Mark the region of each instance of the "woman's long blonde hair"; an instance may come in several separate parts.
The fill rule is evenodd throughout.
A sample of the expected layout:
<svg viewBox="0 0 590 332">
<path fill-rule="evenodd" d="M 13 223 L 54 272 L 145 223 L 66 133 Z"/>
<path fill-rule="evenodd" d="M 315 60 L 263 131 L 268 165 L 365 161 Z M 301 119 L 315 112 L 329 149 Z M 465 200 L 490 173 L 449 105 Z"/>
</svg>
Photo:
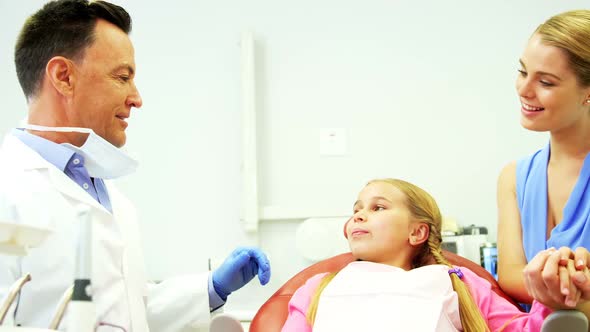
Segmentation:
<svg viewBox="0 0 590 332">
<path fill-rule="evenodd" d="M 422 246 L 416 254 L 412 262 L 413 268 L 431 264 L 434 259 L 435 263 L 453 267 L 442 254 L 441 244 L 442 240 L 441 232 L 442 216 L 434 198 L 424 190 L 408 182 L 397 179 L 377 179 L 369 182 L 367 185 L 377 182 L 384 182 L 392 185 L 403 193 L 406 198 L 406 204 L 413 217 L 416 222 L 424 223 L 428 225 L 430 230 L 428 239 Z M 454 290 L 458 295 L 460 316 L 463 330 L 467 332 L 474 332 L 489 331 L 486 320 L 483 317 L 472 297 L 467 285 L 463 283 L 459 277 L 454 273 L 450 275 Z M 307 313 L 308 322 L 313 327 L 321 293 L 331 280 L 335 277 L 336 273 L 331 273 L 322 279 L 313 297 Z"/>
<path fill-rule="evenodd" d="M 550 18 L 536 29 L 534 33 L 539 35 L 545 44 L 557 47 L 565 51 L 568 56 L 570 65 L 576 76 L 580 85 L 586 87 L 590 86 L 590 10 L 574 10 L 561 13 Z"/>
</svg>

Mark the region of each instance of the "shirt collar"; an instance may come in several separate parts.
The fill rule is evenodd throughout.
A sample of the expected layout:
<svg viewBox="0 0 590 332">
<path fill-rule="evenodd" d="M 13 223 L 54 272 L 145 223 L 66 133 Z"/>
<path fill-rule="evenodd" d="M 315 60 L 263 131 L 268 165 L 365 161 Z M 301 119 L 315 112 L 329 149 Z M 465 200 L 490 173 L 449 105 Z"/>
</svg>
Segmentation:
<svg viewBox="0 0 590 332">
<path fill-rule="evenodd" d="M 38 136 L 30 133 L 22 129 L 13 129 L 12 134 L 21 140 L 21 141 L 40 155 L 46 160 L 62 171 L 64 171 L 68 163 L 74 154 L 74 152 L 66 147 Z"/>
</svg>

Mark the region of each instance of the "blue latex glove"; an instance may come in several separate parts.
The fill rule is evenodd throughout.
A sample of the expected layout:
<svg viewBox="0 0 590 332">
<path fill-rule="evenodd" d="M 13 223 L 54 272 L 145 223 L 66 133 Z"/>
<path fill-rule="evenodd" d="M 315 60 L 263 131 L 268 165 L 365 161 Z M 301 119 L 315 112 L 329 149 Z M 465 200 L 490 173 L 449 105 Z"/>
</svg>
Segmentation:
<svg viewBox="0 0 590 332">
<path fill-rule="evenodd" d="M 212 275 L 212 280 L 215 290 L 220 297 L 225 301 L 230 293 L 244 286 L 258 274 L 259 281 L 263 285 L 267 284 L 270 278 L 270 264 L 268 259 L 264 253 L 258 248 L 254 247 L 238 247 L 227 257 L 220 267 L 215 270 Z"/>
</svg>

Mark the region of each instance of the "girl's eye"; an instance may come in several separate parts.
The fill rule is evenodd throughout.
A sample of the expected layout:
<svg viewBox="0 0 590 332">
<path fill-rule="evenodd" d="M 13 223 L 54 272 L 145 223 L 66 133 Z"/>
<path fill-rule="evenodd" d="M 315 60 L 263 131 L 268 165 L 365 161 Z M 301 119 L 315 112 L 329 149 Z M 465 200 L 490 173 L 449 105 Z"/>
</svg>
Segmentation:
<svg viewBox="0 0 590 332">
<path fill-rule="evenodd" d="M 376 211 L 380 211 L 385 209 L 385 207 L 383 206 L 375 206 L 374 209 Z"/>
<path fill-rule="evenodd" d="M 538 81 L 543 85 L 548 87 L 553 86 L 554 86 L 554 84 L 550 82 L 542 80 Z"/>
<path fill-rule="evenodd" d="M 120 76 L 120 80 L 124 82 L 128 82 L 130 78 L 131 77 L 125 76 Z"/>
<path fill-rule="evenodd" d="M 518 69 L 517 71 L 519 72 L 521 76 L 525 77 L 527 76 L 527 72 L 526 71 L 522 69 Z"/>
</svg>

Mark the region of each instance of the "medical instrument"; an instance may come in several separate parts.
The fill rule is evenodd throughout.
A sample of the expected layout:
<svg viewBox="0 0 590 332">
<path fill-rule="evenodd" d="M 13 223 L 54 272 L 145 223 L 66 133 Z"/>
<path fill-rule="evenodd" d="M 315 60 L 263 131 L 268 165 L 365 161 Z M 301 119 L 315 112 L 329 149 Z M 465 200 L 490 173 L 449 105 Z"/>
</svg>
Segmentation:
<svg viewBox="0 0 590 332">
<path fill-rule="evenodd" d="M 49 328 L 54 330 L 58 330 L 60 324 L 63 318 L 66 309 L 71 300 L 74 286 L 70 286 L 64 293 L 61 298 L 53 318 L 49 326 Z"/>
<path fill-rule="evenodd" d="M 68 317 L 68 331 L 85 332 L 91 332 L 95 330 L 96 324 L 96 319 L 95 306 L 92 300 L 91 290 L 92 252 L 92 221 L 89 209 L 85 206 L 80 206 L 77 213 L 80 221 L 80 232 L 77 255 L 74 286 L 71 300 L 68 307 L 69 314 Z"/>
<path fill-rule="evenodd" d="M 481 264 L 496 280 L 498 279 L 497 272 L 497 247 L 496 243 L 490 243 L 486 242 L 480 246 L 480 250 Z"/>
<path fill-rule="evenodd" d="M 26 275 L 20 278 L 12 285 L 6 298 L 0 310 L 0 324 L 2 324 L 4 320 L 6 315 L 10 308 L 15 298 L 18 294 L 24 285 L 26 283 L 31 280 L 31 275 L 27 273 Z"/>
<path fill-rule="evenodd" d="M 16 218 L 16 213 L 12 207 L 6 201 L 1 201 L 0 204 L 4 213 L 0 216 L 0 253 L 9 255 L 24 256 L 28 254 L 29 249 L 39 246 L 52 231 L 48 229 L 17 223 L 12 220 Z M 12 284 L 5 299 L 0 308 L 0 325 L 2 324 L 15 299 L 18 295 L 25 284 L 32 280 L 31 274 L 27 273 Z M 0 326 L 0 332 L 46 332 L 51 330 L 21 327 L 8 327 Z"/>
<path fill-rule="evenodd" d="M 468 235 L 442 236 L 443 241 L 441 245 L 443 249 L 450 251 L 468 259 L 480 265 L 481 264 L 480 249 L 481 245 L 488 242 L 487 235 L 485 234 L 477 234 L 473 235 L 469 234 Z"/>
</svg>

